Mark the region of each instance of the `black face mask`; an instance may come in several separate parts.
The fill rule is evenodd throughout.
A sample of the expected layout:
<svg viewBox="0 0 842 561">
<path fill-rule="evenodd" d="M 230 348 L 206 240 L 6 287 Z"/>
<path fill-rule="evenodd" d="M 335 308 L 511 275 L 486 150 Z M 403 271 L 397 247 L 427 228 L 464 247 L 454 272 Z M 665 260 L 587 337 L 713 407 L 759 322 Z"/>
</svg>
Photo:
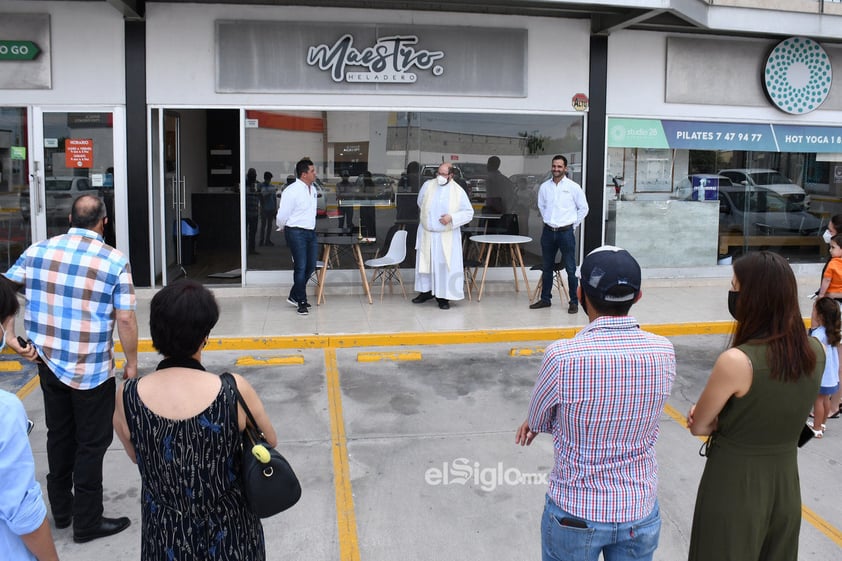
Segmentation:
<svg viewBox="0 0 842 561">
<path fill-rule="evenodd" d="M 736 306 L 739 295 L 739 291 L 729 290 L 728 297 L 728 310 L 732 317 L 736 320 Z"/>
</svg>

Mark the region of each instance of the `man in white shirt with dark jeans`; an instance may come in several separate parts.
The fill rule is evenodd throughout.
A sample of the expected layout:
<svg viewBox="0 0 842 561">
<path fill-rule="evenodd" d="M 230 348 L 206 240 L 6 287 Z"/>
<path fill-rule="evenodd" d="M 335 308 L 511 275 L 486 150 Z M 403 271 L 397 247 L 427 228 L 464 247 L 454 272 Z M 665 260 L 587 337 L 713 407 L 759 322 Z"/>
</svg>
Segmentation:
<svg viewBox="0 0 842 561">
<path fill-rule="evenodd" d="M 570 298 L 568 313 L 576 314 L 578 310 L 576 267 L 576 246 L 575 229 L 586 217 L 589 207 L 583 191 L 579 185 L 565 176 L 567 168 L 567 159 L 562 155 L 553 156 L 551 171 L 552 176 L 540 186 L 538 196 L 538 206 L 544 225 L 541 237 L 542 259 L 542 288 L 540 300 L 530 305 L 531 309 L 547 308 L 551 306 L 554 270 L 556 253 L 560 251 L 562 262 L 567 273 Z"/>
<path fill-rule="evenodd" d="M 313 161 L 305 158 L 296 163 L 296 175 L 298 179 L 284 189 L 276 217 L 276 225 L 283 231 L 294 262 L 293 283 L 287 302 L 296 307 L 299 315 L 307 315 L 310 305 L 307 301 L 306 288 L 307 281 L 316 268 L 318 246 L 315 229 L 317 206 L 317 192 L 313 185 L 317 176 Z"/>
</svg>

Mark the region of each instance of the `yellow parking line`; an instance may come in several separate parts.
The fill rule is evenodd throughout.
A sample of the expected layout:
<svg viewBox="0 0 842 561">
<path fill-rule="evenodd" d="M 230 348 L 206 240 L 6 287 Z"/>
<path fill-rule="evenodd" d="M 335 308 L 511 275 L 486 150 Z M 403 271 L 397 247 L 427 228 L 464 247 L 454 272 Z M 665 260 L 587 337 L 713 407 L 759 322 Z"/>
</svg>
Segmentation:
<svg viewBox="0 0 842 561">
<path fill-rule="evenodd" d="M 38 375 L 36 375 L 25 384 L 16 393 L 17 397 L 22 400 L 30 394 L 40 383 L 40 379 Z"/>
<path fill-rule="evenodd" d="M 357 354 L 357 362 L 368 362 L 391 361 L 418 361 L 422 360 L 422 356 L 421 352 L 415 351 L 409 351 L 405 352 L 396 353 L 378 352 L 363 352 Z"/>
<path fill-rule="evenodd" d="M 243 356 L 237 359 L 236 364 L 238 366 L 261 366 L 284 365 L 299 365 L 304 364 L 305 361 L 303 355 L 289 355 L 291 356 L 276 357 L 272 357 L 264 359 L 260 358 L 255 358 L 251 356 Z"/>
<path fill-rule="evenodd" d="M 23 365 L 19 361 L 15 360 L 10 360 L 8 361 L 0 361 L 0 372 L 15 372 L 19 371 L 23 369 Z"/>
<path fill-rule="evenodd" d="M 836 528 L 804 504 L 802 504 L 802 518 L 812 525 L 839 546 L 842 547 L 842 532 Z M 686 417 L 668 404 L 665 407 L 665 413 L 679 423 L 682 427 L 687 428 L 686 421 Z M 696 437 L 700 440 L 704 441 L 706 437 Z"/>
<path fill-rule="evenodd" d="M 349 465 L 347 445 L 342 408 L 341 391 L 335 349 L 327 348 L 325 352 L 326 380 L 329 406 L 336 507 L 340 556 L 340 561 L 359 561 L 360 557 Z"/>
</svg>

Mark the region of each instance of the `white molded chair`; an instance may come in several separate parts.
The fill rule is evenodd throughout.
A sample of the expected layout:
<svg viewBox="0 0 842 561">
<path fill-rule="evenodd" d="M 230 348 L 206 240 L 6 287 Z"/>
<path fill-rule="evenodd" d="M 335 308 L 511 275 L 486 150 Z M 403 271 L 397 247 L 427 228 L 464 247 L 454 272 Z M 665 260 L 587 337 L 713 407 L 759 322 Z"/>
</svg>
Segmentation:
<svg viewBox="0 0 842 561">
<path fill-rule="evenodd" d="M 393 236 L 387 254 L 383 257 L 366 260 L 365 265 L 374 269 L 371 280 L 371 284 L 374 284 L 378 278 L 381 280 L 381 303 L 383 299 L 386 280 L 391 281 L 397 280 L 400 285 L 405 300 L 407 297 L 400 273 L 399 267 L 406 257 L 406 250 L 407 230 L 397 230 Z M 390 283 L 390 293 L 392 289 L 392 285 Z"/>
</svg>

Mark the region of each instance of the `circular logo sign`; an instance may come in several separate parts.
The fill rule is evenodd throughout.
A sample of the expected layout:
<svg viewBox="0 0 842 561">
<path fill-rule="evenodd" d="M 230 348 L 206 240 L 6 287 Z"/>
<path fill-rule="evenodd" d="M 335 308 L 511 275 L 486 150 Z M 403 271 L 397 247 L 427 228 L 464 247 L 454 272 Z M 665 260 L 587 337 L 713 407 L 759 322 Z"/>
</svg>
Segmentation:
<svg viewBox="0 0 842 561">
<path fill-rule="evenodd" d="M 588 97 L 582 93 L 578 93 L 573 96 L 572 100 L 572 104 L 573 108 L 577 111 L 587 111 L 589 106 L 589 102 Z"/>
<path fill-rule="evenodd" d="M 813 40 L 803 37 L 791 37 L 776 45 L 767 58 L 764 71 L 764 85 L 766 93 L 774 105 L 783 111 L 792 114 L 806 114 L 818 108 L 828 96 L 832 81 L 832 72 L 830 60 L 824 49 Z"/>
</svg>

